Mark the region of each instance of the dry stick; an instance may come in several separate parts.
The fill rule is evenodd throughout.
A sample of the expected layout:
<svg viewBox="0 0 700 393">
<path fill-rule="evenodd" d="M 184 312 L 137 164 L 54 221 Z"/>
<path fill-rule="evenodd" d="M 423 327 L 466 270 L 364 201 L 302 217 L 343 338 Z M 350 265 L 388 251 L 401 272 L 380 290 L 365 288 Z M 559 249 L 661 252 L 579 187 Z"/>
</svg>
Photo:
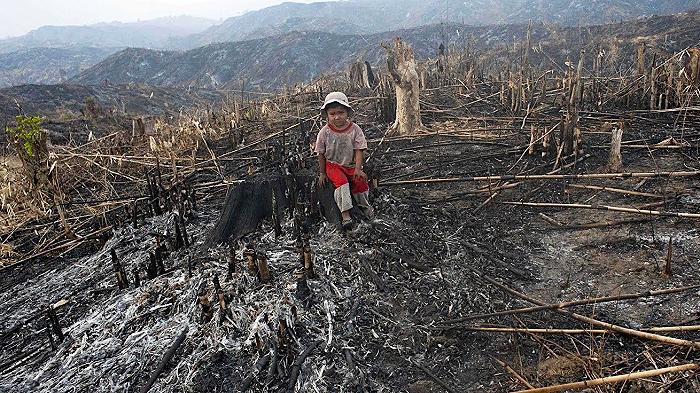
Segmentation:
<svg viewBox="0 0 700 393">
<path fill-rule="evenodd" d="M 534 389 L 534 386 L 533 386 L 513 369 L 508 365 L 504 362 L 492 356 L 492 360 L 493 359 L 507 371 L 517 380 L 523 384 L 528 388 L 530 389 Z"/>
<path fill-rule="evenodd" d="M 603 210 L 632 213 L 657 216 L 678 217 L 700 219 L 700 214 L 677 212 L 672 212 L 651 210 L 632 208 L 618 207 L 603 205 L 573 204 L 549 203 L 519 202 L 507 201 L 502 203 L 504 204 L 520 206 L 545 207 L 572 208 Z"/>
<path fill-rule="evenodd" d="M 297 358 L 294 363 L 291 369 L 290 374 L 288 386 L 288 392 L 294 392 L 294 388 L 300 372 L 301 367 L 306 358 L 319 346 L 325 342 L 324 340 L 318 340 L 308 346 Z"/>
<path fill-rule="evenodd" d="M 653 219 L 649 218 L 642 218 L 644 219 L 621 220 L 617 221 L 601 222 L 597 222 L 585 224 L 581 224 L 565 225 L 556 227 L 551 229 L 564 230 L 572 230 L 587 229 L 607 227 L 622 225 L 642 223 L 643 222 L 647 222 Z"/>
<path fill-rule="evenodd" d="M 140 391 L 142 393 L 148 392 L 165 368 L 167 364 L 172 358 L 177 350 L 184 341 L 186 337 L 188 331 L 188 327 L 186 327 L 180 334 L 170 347 L 163 357 L 147 382 Z"/>
<path fill-rule="evenodd" d="M 26 262 L 47 254 L 56 251 L 72 246 L 76 246 L 101 234 L 113 228 L 114 227 L 110 225 L 110 226 L 97 230 L 86 235 L 78 239 L 72 240 L 52 248 L 27 257 L 7 266 L 0 268 L 0 273 L 5 270 L 19 265 Z"/>
<path fill-rule="evenodd" d="M 470 331 L 495 332 L 500 333 L 522 333 L 545 334 L 605 334 L 614 333 L 610 330 L 602 329 L 570 329 L 548 328 L 522 328 L 500 327 L 461 326 L 455 326 L 455 328 Z M 683 332 L 700 331 L 700 325 L 693 325 L 691 326 L 680 326 L 658 327 L 644 329 L 640 329 L 640 331 L 647 332 Z"/>
<path fill-rule="evenodd" d="M 560 309 L 552 309 L 554 311 L 591 325 L 600 326 L 613 331 L 624 334 L 663 343 L 700 349 L 700 342 L 679 339 L 636 330 L 601 321 L 575 313 Z M 484 275 L 473 269 L 470 269 L 480 278 L 519 298 L 540 306 L 544 306 L 547 304 L 514 290 L 507 286 L 489 277 Z"/>
<path fill-rule="evenodd" d="M 570 180 L 593 179 L 626 178 L 651 178 L 674 177 L 689 177 L 700 176 L 700 171 L 688 171 L 684 172 L 640 172 L 616 173 L 576 174 L 518 175 L 482 176 L 474 176 L 430 179 L 419 179 L 387 182 L 379 183 L 383 186 L 429 184 L 484 181 L 486 182 L 499 181 L 509 181 L 513 180 L 518 181 L 543 180 Z"/>
<path fill-rule="evenodd" d="M 620 193 L 629 195 L 650 197 L 655 198 L 663 198 L 666 196 L 662 195 L 642 192 L 623 189 L 609 187 L 589 185 L 570 184 L 565 187 L 584 189 L 588 189 L 604 191 L 615 193 Z"/>
<path fill-rule="evenodd" d="M 439 378 L 427 368 L 421 364 L 412 360 L 410 360 L 411 363 L 422 370 L 422 371 L 436 382 L 439 384 L 446 390 L 450 393 L 457 393 L 453 388 L 446 384 L 443 380 Z"/>
<path fill-rule="evenodd" d="M 585 299 L 554 304 L 548 304 L 532 307 L 515 309 L 485 314 L 479 314 L 468 316 L 461 318 L 443 321 L 443 323 L 456 323 L 479 319 L 484 319 L 492 317 L 517 314 L 530 313 L 537 311 L 559 309 L 582 305 L 588 305 L 625 300 L 629 300 L 671 294 L 683 292 L 700 288 L 700 284 L 696 285 L 672 288 L 668 289 L 618 295 Z"/>
<path fill-rule="evenodd" d="M 513 393 L 545 393 L 556 392 L 573 389 L 585 388 L 590 387 L 634 380 L 662 375 L 666 373 L 687 371 L 691 370 L 695 370 L 700 367 L 696 364 L 685 364 L 685 365 L 670 367 L 659 369 L 607 377 L 590 380 L 545 387 L 518 391 Z"/>
<path fill-rule="evenodd" d="M 582 161 L 590 157 L 590 153 L 576 159 L 572 162 L 568 164 L 562 166 L 547 173 L 547 175 L 552 175 L 556 174 L 569 167 L 573 166 Z M 485 201 L 476 208 L 474 212 L 476 213 L 493 200 L 499 193 L 499 191 L 496 191 Z M 505 185 L 514 187 L 519 185 L 523 182 L 517 182 L 513 183 L 506 183 Z"/>
<path fill-rule="evenodd" d="M 263 368 L 267 366 L 271 359 L 271 355 L 268 353 L 257 361 L 255 366 L 248 376 L 242 381 L 241 386 L 239 390 L 242 393 L 247 391 L 252 385 L 256 375 L 260 373 Z"/>
</svg>

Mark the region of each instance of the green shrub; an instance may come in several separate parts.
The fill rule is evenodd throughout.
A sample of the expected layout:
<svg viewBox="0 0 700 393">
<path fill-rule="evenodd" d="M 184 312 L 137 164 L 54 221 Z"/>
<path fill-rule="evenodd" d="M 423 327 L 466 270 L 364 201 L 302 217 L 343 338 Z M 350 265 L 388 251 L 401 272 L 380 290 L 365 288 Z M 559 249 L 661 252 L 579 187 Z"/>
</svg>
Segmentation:
<svg viewBox="0 0 700 393">
<path fill-rule="evenodd" d="M 15 127 L 6 127 L 6 132 L 17 144 L 22 146 L 28 156 L 33 157 L 36 150 L 36 147 L 41 138 L 41 125 L 44 120 L 44 118 L 40 116 L 33 116 L 19 115 L 15 117 L 17 124 Z"/>
</svg>

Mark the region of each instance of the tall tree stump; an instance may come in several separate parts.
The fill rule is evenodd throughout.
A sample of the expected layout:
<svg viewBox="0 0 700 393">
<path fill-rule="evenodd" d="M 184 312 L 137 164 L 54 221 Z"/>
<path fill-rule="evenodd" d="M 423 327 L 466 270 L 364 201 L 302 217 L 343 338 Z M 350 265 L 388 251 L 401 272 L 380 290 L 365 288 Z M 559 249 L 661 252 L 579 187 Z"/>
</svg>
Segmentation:
<svg viewBox="0 0 700 393">
<path fill-rule="evenodd" d="M 608 170 L 613 173 L 621 172 L 623 168 L 621 150 L 621 146 L 623 134 L 624 124 L 623 122 L 620 122 L 617 127 L 612 128 L 611 133 L 612 137 L 608 163 Z"/>
<path fill-rule="evenodd" d="M 420 89 L 419 84 L 419 77 L 416 66 L 413 50 L 409 44 L 405 43 L 397 37 L 392 44 L 384 44 L 383 46 L 387 52 L 387 60 L 388 70 L 393 80 L 396 91 L 396 119 L 393 125 L 389 128 L 388 133 L 402 135 L 412 134 L 424 129 L 421 119 L 420 112 L 419 93 Z"/>
</svg>

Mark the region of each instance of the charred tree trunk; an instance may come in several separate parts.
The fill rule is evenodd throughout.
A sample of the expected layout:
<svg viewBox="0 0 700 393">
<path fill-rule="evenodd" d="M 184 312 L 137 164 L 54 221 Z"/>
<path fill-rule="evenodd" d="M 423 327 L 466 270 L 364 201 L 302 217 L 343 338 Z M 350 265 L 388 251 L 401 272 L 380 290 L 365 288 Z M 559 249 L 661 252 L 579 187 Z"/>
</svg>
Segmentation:
<svg viewBox="0 0 700 393">
<path fill-rule="evenodd" d="M 401 135 L 412 134 L 423 129 L 420 113 L 419 93 L 420 89 L 419 84 L 419 77 L 416 66 L 413 50 L 409 44 L 405 43 L 397 37 L 392 44 L 383 45 L 387 52 L 387 63 L 389 72 L 392 77 L 396 90 L 396 119 L 393 125 L 389 128 L 389 133 Z"/>
<path fill-rule="evenodd" d="M 278 217 L 281 221 L 286 215 L 282 213 L 286 208 L 291 208 L 294 203 L 288 196 L 293 195 L 300 195 L 304 189 L 308 189 L 316 178 L 311 176 L 300 176 L 289 182 L 281 175 L 269 175 L 262 174 L 252 177 L 230 190 L 226 198 L 225 206 L 218 220 L 207 241 L 208 246 L 225 242 L 231 239 L 237 240 L 256 230 L 263 220 Z M 340 225 L 340 213 L 336 205 L 333 195 L 333 187 L 326 183 L 326 187 L 319 188 L 314 196 L 307 196 L 312 204 L 319 203 L 321 212 L 327 220 L 333 224 Z M 288 189 L 295 186 L 296 190 Z"/>
</svg>

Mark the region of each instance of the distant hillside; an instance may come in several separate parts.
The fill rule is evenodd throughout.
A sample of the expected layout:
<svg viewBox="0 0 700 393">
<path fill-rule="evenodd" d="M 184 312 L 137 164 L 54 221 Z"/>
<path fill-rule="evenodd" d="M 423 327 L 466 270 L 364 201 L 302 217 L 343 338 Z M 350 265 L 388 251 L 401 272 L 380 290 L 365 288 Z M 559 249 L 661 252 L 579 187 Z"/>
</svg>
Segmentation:
<svg viewBox="0 0 700 393">
<path fill-rule="evenodd" d="M 170 49 L 192 48 L 213 43 L 254 39 L 294 31 L 319 31 L 337 34 L 368 34 L 448 22 L 471 25 L 518 24 L 526 23 L 530 20 L 561 24 L 567 26 L 590 25 L 617 22 L 644 16 L 671 14 L 700 8 L 700 0 L 633 1 L 619 0 L 452 0 L 425 1 L 421 0 L 349 0 L 337 2 L 324 2 L 307 4 L 285 3 L 227 19 L 222 23 L 214 26 L 199 34 L 170 41 Z"/>
<path fill-rule="evenodd" d="M 50 84 L 63 82 L 101 61 L 119 49 L 111 48 L 33 48 L 0 55 L 0 88 L 22 84 Z"/>
<path fill-rule="evenodd" d="M 99 84 L 106 80 L 118 84 L 134 82 L 163 86 L 194 86 L 202 88 L 239 88 L 242 79 L 248 85 L 268 89 L 311 79 L 324 72 L 344 69 L 351 62 L 361 58 L 375 65 L 384 65 L 384 52 L 379 45 L 398 35 L 413 45 L 417 56 L 424 59 L 435 55 L 443 37 L 448 35 L 452 45 L 461 46 L 469 45 L 482 53 L 512 45 L 513 37 L 522 38 L 528 28 L 524 25 L 479 26 L 450 25 L 434 25 L 411 29 L 367 35 L 339 35 L 319 32 L 289 33 L 264 39 L 211 45 L 183 52 L 157 51 L 138 49 L 128 49 L 111 56 L 99 64 L 81 73 L 73 82 L 81 84 Z M 550 56 L 563 60 L 567 57 L 577 57 L 579 49 L 587 47 L 590 51 L 596 42 L 618 46 L 630 44 L 643 37 L 659 50 L 674 51 L 700 43 L 700 13 L 695 12 L 670 16 L 656 17 L 617 24 L 582 28 L 558 27 L 539 23 L 534 25 L 533 38 L 535 43 L 543 44 Z"/>
<path fill-rule="evenodd" d="M 213 25 L 215 21 L 187 16 L 179 16 L 127 23 L 114 22 L 110 23 L 102 23 L 85 26 L 43 26 L 22 36 L 0 40 L 0 53 L 5 53 L 34 48 L 82 48 L 87 47 L 110 48 L 137 47 L 162 48 L 168 40 L 174 37 L 180 37 L 198 33 Z"/>
<path fill-rule="evenodd" d="M 220 101 L 224 97 L 222 93 L 215 91 L 200 89 L 186 89 L 131 85 L 121 86 L 83 86 L 64 84 L 55 85 L 26 85 L 0 89 L 0 124 L 16 115 L 16 108 L 15 99 L 21 105 L 24 112 L 30 114 L 37 114 L 54 118 L 67 117 L 79 117 L 81 110 L 85 109 L 86 101 L 90 96 L 101 108 L 132 116 L 159 115 L 157 116 L 177 115 L 181 109 L 188 109 Z"/>
</svg>

